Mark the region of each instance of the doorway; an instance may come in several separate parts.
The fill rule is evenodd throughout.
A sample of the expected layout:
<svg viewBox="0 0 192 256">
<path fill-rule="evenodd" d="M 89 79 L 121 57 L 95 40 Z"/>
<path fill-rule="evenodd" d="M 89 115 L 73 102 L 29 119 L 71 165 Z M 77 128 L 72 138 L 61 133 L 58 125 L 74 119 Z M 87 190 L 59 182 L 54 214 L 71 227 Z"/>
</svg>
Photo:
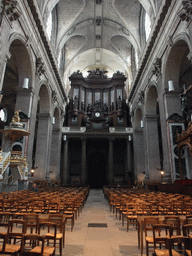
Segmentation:
<svg viewBox="0 0 192 256">
<path fill-rule="evenodd" d="M 108 163 L 108 140 L 104 139 L 91 139 L 87 141 L 87 153 L 88 151 L 87 158 L 87 184 L 89 184 L 91 188 L 101 188 L 105 185 L 107 184 Z"/>
<path fill-rule="evenodd" d="M 88 184 L 89 184 L 91 188 L 101 188 L 104 186 L 102 185 L 106 185 L 106 170 L 107 168 L 106 157 L 103 153 L 99 152 L 95 152 L 91 154 L 88 161 Z"/>
</svg>

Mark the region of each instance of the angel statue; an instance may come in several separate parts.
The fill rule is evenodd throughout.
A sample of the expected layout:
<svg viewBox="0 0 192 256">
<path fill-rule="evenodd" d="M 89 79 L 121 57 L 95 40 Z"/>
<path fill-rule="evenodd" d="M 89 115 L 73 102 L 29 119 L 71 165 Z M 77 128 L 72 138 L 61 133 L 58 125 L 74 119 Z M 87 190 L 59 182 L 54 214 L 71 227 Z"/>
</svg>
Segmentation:
<svg viewBox="0 0 192 256">
<path fill-rule="evenodd" d="M 19 114 L 21 110 L 18 110 L 17 112 L 16 110 L 12 118 L 12 123 L 20 122 L 20 119 Z"/>
</svg>

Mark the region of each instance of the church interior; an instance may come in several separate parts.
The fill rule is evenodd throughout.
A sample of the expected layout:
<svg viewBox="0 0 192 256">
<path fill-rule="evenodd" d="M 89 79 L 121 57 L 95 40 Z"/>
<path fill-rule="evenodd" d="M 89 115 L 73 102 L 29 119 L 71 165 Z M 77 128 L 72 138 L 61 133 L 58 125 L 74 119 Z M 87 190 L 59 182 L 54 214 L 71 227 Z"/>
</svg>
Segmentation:
<svg viewBox="0 0 192 256">
<path fill-rule="evenodd" d="M 0 207 L 2 212 L 8 211 L 8 202 L 4 205 L 4 200 L 10 198 L 21 200 L 22 193 L 27 198 L 29 194 L 37 192 L 45 206 L 40 211 L 29 200 L 27 209 L 18 205 L 10 208 L 12 212 L 34 213 L 51 213 L 45 198 L 60 199 L 60 204 L 65 199 L 68 203 L 70 195 L 75 198 L 77 213 L 72 216 L 68 205 L 69 215 L 65 218 L 72 229 L 82 210 L 87 199 L 89 206 L 85 212 L 92 206 L 96 207 L 92 217 L 97 222 L 97 206 L 105 216 L 110 207 L 108 221 L 112 218 L 121 223 L 126 235 L 129 224 L 142 225 L 142 221 L 135 222 L 134 218 L 128 218 L 128 198 L 135 198 L 131 201 L 154 201 L 161 197 L 171 200 L 171 194 L 180 204 L 180 208 L 176 210 L 164 209 L 167 214 L 188 215 L 192 214 L 192 207 L 184 209 L 181 205 L 187 205 L 192 195 L 192 4 L 191 0 L 36 0 L 0 0 Z M 110 253 L 97 253 L 101 255 L 143 255 L 143 243 L 139 240 L 138 248 L 131 253 L 122 247 L 118 252 L 110 248 Z M 80 248 L 72 253 L 68 248 L 64 255 L 92 255 L 88 248 L 84 253 Z M 146 206 L 145 215 L 162 215 L 163 209 L 156 209 L 156 214 Z M 64 207 L 59 210 L 52 206 L 52 212 L 57 213 L 65 212 Z M 126 225 L 122 222 L 125 215 L 127 219 Z M 146 255 L 149 255 L 148 248 L 146 243 Z M 137 232 L 133 227 L 136 241 Z M 32 187 L 35 182 L 37 191 Z M 138 214 L 144 215 L 144 210 Z M 90 191 L 91 200 L 88 196 Z"/>
</svg>

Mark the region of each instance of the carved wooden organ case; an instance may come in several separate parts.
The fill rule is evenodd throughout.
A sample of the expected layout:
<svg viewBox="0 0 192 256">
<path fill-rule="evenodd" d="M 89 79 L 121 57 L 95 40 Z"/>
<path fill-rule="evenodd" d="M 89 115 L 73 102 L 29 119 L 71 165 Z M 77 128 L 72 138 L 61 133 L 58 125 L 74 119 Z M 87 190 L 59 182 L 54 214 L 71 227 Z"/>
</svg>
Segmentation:
<svg viewBox="0 0 192 256">
<path fill-rule="evenodd" d="M 125 85 L 126 77 L 122 73 L 118 72 L 114 74 L 112 78 L 108 78 L 104 71 L 101 71 L 97 68 L 96 71 L 89 71 L 89 74 L 85 79 L 82 74 L 78 71 L 74 73 L 70 76 L 71 86 L 70 98 L 68 114 L 68 126 L 74 126 L 78 127 L 85 126 L 87 131 L 93 131 L 97 130 L 104 131 L 108 131 L 110 127 L 127 127 L 127 117 L 126 104 L 125 102 L 126 98 Z"/>
</svg>

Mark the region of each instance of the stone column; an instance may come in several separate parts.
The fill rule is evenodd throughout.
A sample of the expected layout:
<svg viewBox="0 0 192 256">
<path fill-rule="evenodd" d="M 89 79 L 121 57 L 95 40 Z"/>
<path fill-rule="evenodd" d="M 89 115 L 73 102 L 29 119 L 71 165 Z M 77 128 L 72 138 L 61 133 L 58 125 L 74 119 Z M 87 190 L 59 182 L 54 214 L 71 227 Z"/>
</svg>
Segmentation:
<svg viewBox="0 0 192 256">
<path fill-rule="evenodd" d="M 64 185 L 67 185 L 69 180 L 69 176 L 68 165 L 68 139 L 67 139 L 65 140 L 64 141 L 64 155 L 63 157 L 64 161 L 63 176 L 63 181 Z"/>
<path fill-rule="evenodd" d="M 113 183 L 113 138 L 110 138 L 109 141 L 109 171 L 108 175 L 109 185 L 112 185 Z"/>
<path fill-rule="evenodd" d="M 137 175 L 145 171 L 145 157 L 144 152 L 145 148 L 143 136 L 143 128 L 136 128 L 138 129 L 134 129 L 134 142 L 133 146 L 134 162 L 134 169 L 135 181 L 137 181 Z"/>
<path fill-rule="evenodd" d="M 35 173 L 35 179 L 44 179 L 48 178 L 49 170 L 49 162 L 50 150 L 51 130 L 51 125 L 50 118 L 51 118 L 49 113 L 39 113 L 38 116 L 39 120 L 37 136 L 37 140 L 36 151 L 35 162 L 38 168 Z"/>
<path fill-rule="evenodd" d="M 84 137 L 82 140 L 82 153 L 81 168 L 81 181 L 82 185 L 85 185 L 86 183 L 86 140 Z"/>
<path fill-rule="evenodd" d="M 157 165 L 161 164 L 160 163 L 159 143 L 158 131 L 157 120 L 157 116 L 155 115 L 146 115 L 145 120 L 145 156 L 146 160 L 145 165 L 146 165 L 147 177 L 151 180 L 158 181 L 160 177 L 159 178 L 159 174 L 157 170 Z"/>
<path fill-rule="evenodd" d="M 50 160 L 50 179 L 55 180 L 60 179 L 60 168 L 61 150 L 61 137 L 62 139 L 61 133 L 61 129 L 57 128 L 55 128 L 54 130 L 53 128 L 52 135 L 51 149 Z"/>
</svg>

